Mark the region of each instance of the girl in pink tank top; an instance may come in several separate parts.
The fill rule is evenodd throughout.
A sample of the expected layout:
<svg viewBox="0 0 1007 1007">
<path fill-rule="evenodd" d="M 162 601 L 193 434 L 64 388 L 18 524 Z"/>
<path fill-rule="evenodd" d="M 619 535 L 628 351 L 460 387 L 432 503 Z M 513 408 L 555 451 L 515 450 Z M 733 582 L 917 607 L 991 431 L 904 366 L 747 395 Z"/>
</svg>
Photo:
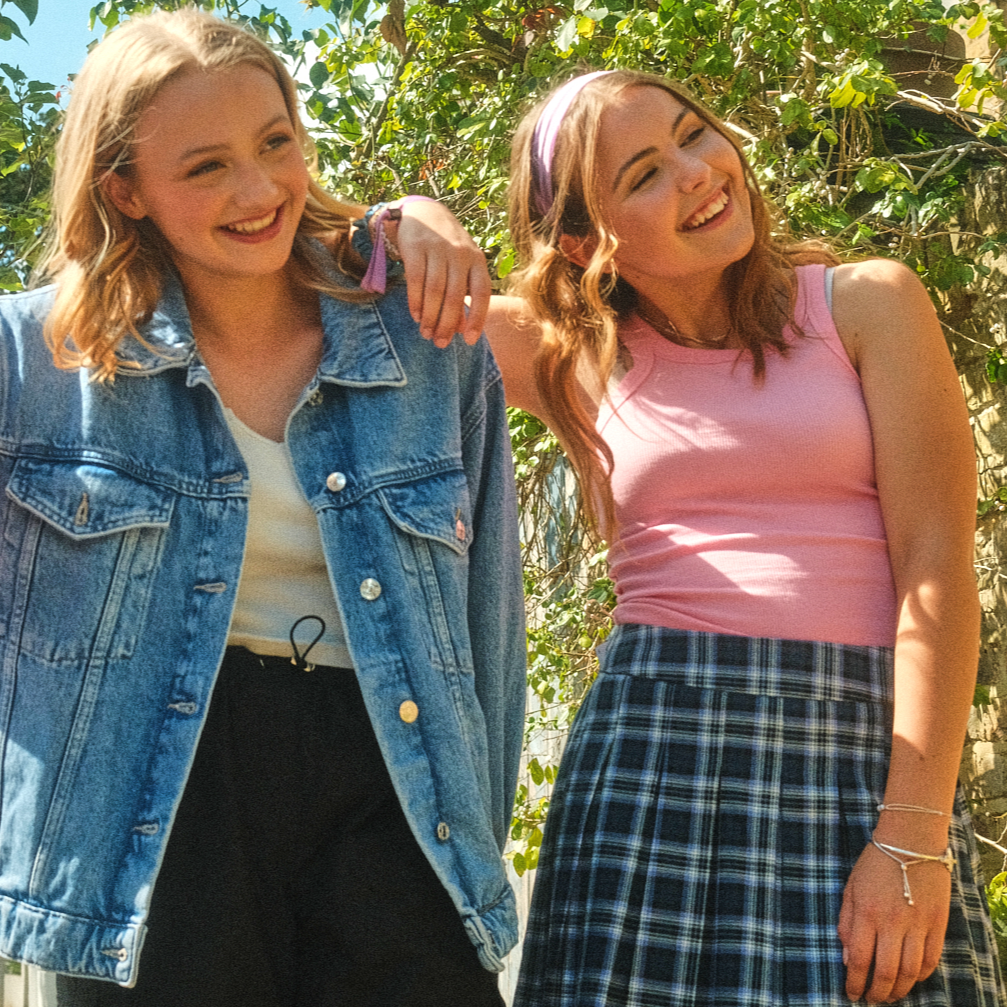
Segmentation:
<svg viewBox="0 0 1007 1007">
<path fill-rule="evenodd" d="M 553 797 L 524 949 L 516 1007 L 784 1006 L 836 1007 L 853 999 L 932 1007 L 993 1007 L 1003 992 L 970 823 L 955 784 L 976 669 L 980 613 L 971 562 L 976 473 L 966 412 L 955 372 L 927 295 L 910 271 L 888 260 L 841 265 L 827 248 L 773 239 L 769 209 L 732 133 L 707 110 L 665 79 L 618 70 L 575 77 L 525 118 L 514 139 L 511 225 L 522 262 L 513 299 L 493 305 L 488 329 L 511 402 L 548 421 L 563 442 L 605 537 L 618 598 L 615 631 L 600 651 L 601 671 L 572 729 Z"/>
</svg>

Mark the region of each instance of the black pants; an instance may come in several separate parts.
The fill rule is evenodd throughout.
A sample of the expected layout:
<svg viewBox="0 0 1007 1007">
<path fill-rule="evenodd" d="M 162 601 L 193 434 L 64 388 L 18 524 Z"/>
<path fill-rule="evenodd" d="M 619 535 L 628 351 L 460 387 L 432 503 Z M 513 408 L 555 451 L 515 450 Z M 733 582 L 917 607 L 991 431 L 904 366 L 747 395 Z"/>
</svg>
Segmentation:
<svg viewBox="0 0 1007 1007">
<path fill-rule="evenodd" d="M 353 672 L 343 669 L 296 670 L 286 659 L 262 658 L 234 647 L 228 651 L 155 890 L 136 988 L 126 989 L 101 980 L 57 977 L 59 1007 L 500 1007 L 496 976 L 481 967 L 453 904 L 411 834 L 391 784 Z"/>
</svg>

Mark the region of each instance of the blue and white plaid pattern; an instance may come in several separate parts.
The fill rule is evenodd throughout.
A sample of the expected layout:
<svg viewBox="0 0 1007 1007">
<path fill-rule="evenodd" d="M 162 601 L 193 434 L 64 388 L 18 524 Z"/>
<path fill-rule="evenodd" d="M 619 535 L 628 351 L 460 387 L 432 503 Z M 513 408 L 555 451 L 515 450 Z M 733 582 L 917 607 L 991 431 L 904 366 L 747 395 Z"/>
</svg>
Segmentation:
<svg viewBox="0 0 1007 1007">
<path fill-rule="evenodd" d="M 846 1007 L 842 950 L 836 932 L 844 880 L 870 837 L 884 787 L 890 742 L 892 671 L 891 650 L 811 642 L 745 638 L 632 625 L 618 627 L 606 646 L 602 670 L 573 726 L 555 790 L 533 898 L 515 1007 Z M 960 800 L 950 833 L 958 859 L 945 951 L 937 971 L 899 1003 L 908 1007 L 1000 1007 L 1005 1002 L 993 936 L 979 877 L 978 852 L 966 811 Z"/>
</svg>

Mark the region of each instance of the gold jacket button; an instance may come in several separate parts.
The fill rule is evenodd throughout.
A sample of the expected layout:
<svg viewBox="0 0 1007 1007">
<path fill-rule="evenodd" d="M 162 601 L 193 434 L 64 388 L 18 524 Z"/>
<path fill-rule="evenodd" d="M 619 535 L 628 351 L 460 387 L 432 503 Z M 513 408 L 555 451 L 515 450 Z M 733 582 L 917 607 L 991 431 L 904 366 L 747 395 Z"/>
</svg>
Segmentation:
<svg viewBox="0 0 1007 1007">
<path fill-rule="evenodd" d="M 450 838 L 450 829 L 446 822 L 440 822 L 437 827 L 436 832 L 436 836 L 439 841 L 444 842 Z"/>
<path fill-rule="evenodd" d="M 419 712 L 417 704 L 411 700 L 406 700 L 399 706 L 399 714 L 400 718 L 403 722 L 411 724 L 417 720 Z"/>
</svg>

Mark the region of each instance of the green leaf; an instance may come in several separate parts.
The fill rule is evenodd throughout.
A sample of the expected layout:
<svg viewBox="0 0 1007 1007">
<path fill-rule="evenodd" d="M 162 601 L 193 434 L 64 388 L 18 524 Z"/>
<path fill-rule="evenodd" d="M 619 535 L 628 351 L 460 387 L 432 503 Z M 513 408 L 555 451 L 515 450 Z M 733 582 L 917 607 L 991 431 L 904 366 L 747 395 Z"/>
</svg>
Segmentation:
<svg viewBox="0 0 1007 1007">
<path fill-rule="evenodd" d="M 329 80 L 330 74 L 329 68 L 325 62 L 320 61 L 314 63 L 310 69 L 308 74 L 311 84 L 317 89 L 321 88 Z"/>
<path fill-rule="evenodd" d="M 496 272 L 499 279 L 503 279 L 507 277 L 513 269 L 515 263 L 516 253 L 514 248 L 510 247 L 499 256 L 496 262 Z"/>
<path fill-rule="evenodd" d="M 851 103 L 856 98 L 856 92 L 849 79 L 846 79 L 829 94 L 829 101 L 833 108 L 842 108 Z"/>
<path fill-rule="evenodd" d="M 557 49 L 562 52 L 566 52 L 571 49 L 573 42 L 577 35 L 577 31 L 579 19 L 577 16 L 572 16 L 563 23 L 555 38 L 555 44 Z"/>
<path fill-rule="evenodd" d="M 781 104 L 781 124 L 787 126 L 805 119 L 810 115 L 810 106 L 803 100 L 795 95 L 785 95 L 780 98 Z"/>
<path fill-rule="evenodd" d="M 15 21 L 3 15 L 0 15 L 0 32 L 3 32 L 4 39 L 9 39 L 12 35 L 16 35 L 24 41 L 24 37 Z"/>
<path fill-rule="evenodd" d="M 16 7 L 24 13 L 28 20 L 29 24 L 33 24 L 37 16 L 38 8 L 38 0 L 12 0 Z"/>
<path fill-rule="evenodd" d="M 968 29 L 967 34 L 968 38 L 974 40 L 978 38 L 986 29 L 989 22 L 984 12 L 980 10 L 973 25 Z"/>
</svg>

